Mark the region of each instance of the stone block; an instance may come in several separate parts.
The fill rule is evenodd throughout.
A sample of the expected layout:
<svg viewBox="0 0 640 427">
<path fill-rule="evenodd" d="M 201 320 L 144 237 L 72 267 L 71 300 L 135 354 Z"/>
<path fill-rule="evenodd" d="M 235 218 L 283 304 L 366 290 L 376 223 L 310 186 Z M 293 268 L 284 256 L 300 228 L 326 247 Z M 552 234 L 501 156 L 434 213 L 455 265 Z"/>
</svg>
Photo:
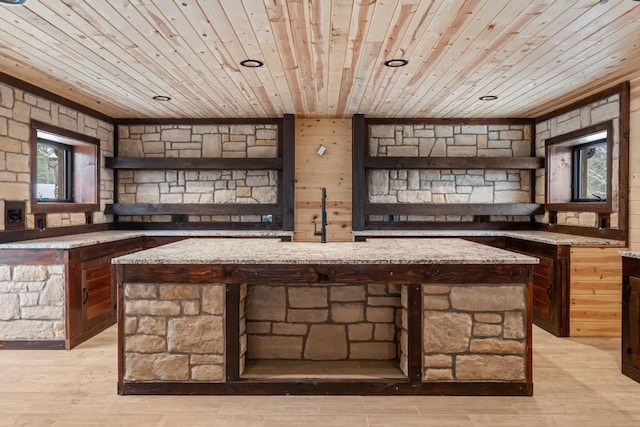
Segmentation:
<svg viewBox="0 0 640 427">
<path fill-rule="evenodd" d="M 166 342 L 163 336 L 152 335 L 133 335 L 125 337 L 125 352 L 148 353 L 158 353 L 166 351 Z"/>
<path fill-rule="evenodd" d="M 457 310 L 472 311 L 497 311 L 520 310 L 525 309 L 525 299 L 524 286 L 515 286 L 460 286 L 452 287 L 450 297 L 452 307 Z"/>
<path fill-rule="evenodd" d="M 7 340 L 18 339 L 48 339 L 55 338 L 54 330 L 53 326 L 54 322 L 47 320 L 13 320 L 9 322 L 0 322 L 0 337 Z"/>
<path fill-rule="evenodd" d="M 365 301 L 365 290 L 364 286 L 345 286 L 337 285 L 330 287 L 330 300 L 333 301 L 347 302 L 354 301 Z"/>
<path fill-rule="evenodd" d="M 286 312 L 285 287 L 259 286 L 249 286 L 246 303 L 246 315 L 248 320 L 265 320 L 286 321 Z"/>
<path fill-rule="evenodd" d="M 453 358 L 451 355 L 443 354 L 437 354 L 433 355 L 426 355 L 424 358 L 424 367 L 429 368 L 451 368 L 453 365 Z"/>
<path fill-rule="evenodd" d="M 224 355 L 209 355 L 195 354 L 190 356 L 190 365 L 219 365 L 224 363 Z"/>
<path fill-rule="evenodd" d="M 419 147 L 416 145 L 399 145 L 397 146 L 391 146 L 387 147 L 387 156 L 394 157 L 417 157 L 418 155 Z"/>
<path fill-rule="evenodd" d="M 159 316 L 176 315 L 180 314 L 181 307 L 178 301 L 168 301 L 146 300 L 133 300 L 125 302 L 125 314 L 132 315 L 152 315 Z"/>
<path fill-rule="evenodd" d="M 450 291 L 450 287 L 445 285 L 423 285 L 423 290 L 424 294 L 429 295 L 448 294 Z"/>
<path fill-rule="evenodd" d="M 477 149 L 475 145 L 466 145 L 462 146 L 449 146 L 446 148 L 447 152 L 447 156 L 452 157 L 473 157 L 477 156 Z"/>
<path fill-rule="evenodd" d="M 525 338 L 525 330 L 523 312 L 506 312 L 504 320 L 504 338 L 511 339 L 520 339 Z"/>
<path fill-rule="evenodd" d="M 360 324 L 356 324 L 348 325 L 348 335 L 350 341 L 367 341 L 372 339 L 373 335 L 373 331 L 374 325 L 371 323 L 362 323 Z"/>
<path fill-rule="evenodd" d="M 287 322 L 312 323 L 323 322 L 328 319 L 328 309 L 289 309 L 287 315 Z"/>
<path fill-rule="evenodd" d="M 372 125 L 369 127 L 370 137 L 375 138 L 394 138 L 395 134 L 394 126 L 388 125 Z"/>
<path fill-rule="evenodd" d="M 368 285 L 367 286 L 367 291 L 368 295 L 385 295 L 387 294 L 387 290 L 386 285 L 380 284 L 370 284 Z"/>
<path fill-rule="evenodd" d="M 166 328 L 167 322 L 165 317 L 160 317 L 144 316 L 137 319 L 137 333 L 141 334 L 158 335 L 166 335 Z"/>
<path fill-rule="evenodd" d="M 459 353 L 468 351 L 472 325 L 472 320 L 470 314 L 432 311 L 425 311 L 424 316 L 424 351 L 427 353 Z"/>
<path fill-rule="evenodd" d="M 393 323 L 395 319 L 395 311 L 393 308 L 383 307 L 367 307 L 366 312 L 366 320 L 370 322 L 383 323 Z"/>
<path fill-rule="evenodd" d="M 180 142 L 186 142 L 191 141 L 191 129 L 163 129 L 161 132 L 161 141 Z"/>
<path fill-rule="evenodd" d="M 525 360 L 523 357 L 513 356 L 489 355 L 462 355 L 456 357 L 456 380 L 491 380 L 516 381 L 525 379 Z"/>
<path fill-rule="evenodd" d="M 364 303 L 335 303 L 331 305 L 331 318 L 333 322 L 340 323 L 355 323 L 360 322 L 365 320 Z"/>
<path fill-rule="evenodd" d="M 272 324 L 269 322 L 246 322 L 246 329 L 248 334 L 266 334 L 271 333 Z"/>
<path fill-rule="evenodd" d="M 196 381 L 221 382 L 225 380 L 224 366 L 220 365 L 199 365 L 191 368 L 191 380 Z"/>
<path fill-rule="evenodd" d="M 11 267 L 7 265 L 0 265 L 0 281 L 7 281 L 11 280 Z"/>
<path fill-rule="evenodd" d="M 0 320 L 12 320 L 20 318 L 20 304 L 18 294 L 0 294 Z"/>
<path fill-rule="evenodd" d="M 259 203 L 276 203 L 277 199 L 277 188 L 272 186 L 267 187 L 256 187 L 252 188 L 251 193 L 252 198 Z"/>
<path fill-rule="evenodd" d="M 453 374 L 452 369 L 446 369 L 430 368 L 425 370 L 425 374 L 423 380 L 427 382 L 434 381 L 449 381 L 453 380 Z"/>
<path fill-rule="evenodd" d="M 374 327 L 374 340 L 379 341 L 394 341 L 396 333 L 396 328 L 394 324 L 382 323 L 377 323 Z"/>
<path fill-rule="evenodd" d="M 20 265 L 13 267 L 13 280 L 16 281 L 32 282 L 33 281 L 42 281 L 47 280 L 48 276 L 48 271 L 46 266 L 42 265 Z"/>
<path fill-rule="evenodd" d="M 61 306 L 34 306 L 30 307 L 22 307 L 21 312 L 21 317 L 24 319 L 51 320 L 60 320 L 64 319 L 64 308 Z"/>
<path fill-rule="evenodd" d="M 302 357 L 303 338 L 291 336 L 249 336 L 248 341 L 248 345 L 247 358 L 252 359 L 289 359 L 300 360 Z"/>
<path fill-rule="evenodd" d="M 454 145 L 459 146 L 476 146 L 477 142 L 477 139 L 475 134 L 456 134 L 458 135 L 454 135 Z"/>
<path fill-rule="evenodd" d="M 140 170 L 138 171 L 134 171 L 134 177 L 133 179 L 134 183 L 142 184 L 146 184 L 157 183 L 157 184 L 165 182 L 166 178 L 164 171 L 156 171 Z"/>
<path fill-rule="evenodd" d="M 60 306 L 64 305 L 65 298 L 64 283 L 62 276 L 58 275 L 53 275 L 48 279 L 44 288 L 40 296 L 39 304 L 44 305 Z"/>
<path fill-rule="evenodd" d="M 135 317 L 126 317 L 124 323 L 124 333 L 128 335 L 135 334 L 137 330 L 137 320 L 139 320 Z"/>
<path fill-rule="evenodd" d="M 224 329 L 222 317 L 214 316 L 190 316 L 186 317 L 169 319 L 167 331 L 167 341 L 169 352 L 186 353 L 214 353 L 221 354 L 224 350 Z"/>
<path fill-rule="evenodd" d="M 185 355 L 153 354 L 125 354 L 125 372 L 124 376 L 126 380 L 137 381 L 161 380 L 168 381 L 187 381 L 189 378 L 189 357 Z"/>
<path fill-rule="evenodd" d="M 492 203 L 494 198 L 494 191 L 492 186 L 478 186 L 473 188 L 469 197 L 469 203 Z"/>
<path fill-rule="evenodd" d="M 210 314 L 224 314 L 225 296 L 225 286 L 221 285 L 204 285 L 202 291 L 202 312 Z"/>
<path fill-rule="evenodd" d="M 159 203 L 160 197 L 159 186 L 156 184 L 141 184 L 137 186 L 136 201 L 138 203 Z"/>
<path fill-rule="evenodd" d="M 344 325 L 311 325 L 305 344 L 304 359 L 309 360 L 341 360 L 346 359 L 348 353 L 347 348 L 346 329 Z"/>
<path fill-rule="evenodd" d="M 485 323 L 501 323 L 502 321 L 502 317 L 500 314 L 490 313 L 478 313 L 474 314 L 474 320 L 478 322 Z"/>
<path fill-rule="evenodd" d="M 473 333 L 474 337 L 496 337 L 502 335 L 502 325 L 496 324 L 474 323 L 473 328 Z"/>
<path fill-rule="evenodd" d="M 400 298 L 396 296 L 369 296 L 367 300 L 368 305 L 378 307 L 382 306 L 385 307 L 400 307 L 401 303 Z"/>
<path fill-rule="evenodd" d="M 397 347 L 395 342 L 358 342 L 356 343 L 351 343 L 349 347 L 349 359 L 364 360 L 389 360 L 397 358 Z"/>
<path fill-rule="evenodd" d="M 385 195 L 389 193 L 389 176 L 388 171 L 384 170 L 374 170 L 369 172 L 369 195 Z"/>
<path fill-rule="evenodd" d="M 447 295 L 426 295 L 423 300 L 423 308 L 426 310 L 446 310 L 450 307 L 449 300 Z"/>
<path fill-rule="evenodd" d="M 307 324 L 303 324 L 289 323 L 281 322 L 283 323 L 272 323 L 272 333 L 278 335 L 306 335 L 308 330 Z M 268 333 L 269 331 L 264 332 Z"/>
<path fill-rule="evenodd" d="M 196 285 L 184 285 L 180 284 L 170 285 L 160 285 L 159 288 L 160 298 L 166 300 L 172 300 L 176 299 L 180 300 L 187 299 L 193 299 L 200 298 L 200 287 Z"/>
<path fill-rule="evenodd" d="M 31 306 L 35 306 L 38 305 L 39 297 L 40 299 L 40 294 L 37 292 L 24 292 L 18 294 L 19 296 L 19 302 L 21 307 Z"/>
<path fill-rule="evenodd" d="M 140 299 L 157 298 L 157 288 L 155 285 L 141 284 L 136 284 L 127 283 L 125 286 L 125 297 L 132 299 Z"/>
<path fill-rule="evenodd" d="M 257 145 L 253 146 L 247 148 L 247 158 L 277 158 L 277 146 L 265 145 Z"/>
<path fill-rule="evenodd" d="M 471 339 L 470 352 L 475 353 L 509 354 L 523 355 L 525 352 L 525 345 L 523 342 L 512 340 L 504 340 L 492 338 L 488 338 L 484 339 Z"/>
</svg>

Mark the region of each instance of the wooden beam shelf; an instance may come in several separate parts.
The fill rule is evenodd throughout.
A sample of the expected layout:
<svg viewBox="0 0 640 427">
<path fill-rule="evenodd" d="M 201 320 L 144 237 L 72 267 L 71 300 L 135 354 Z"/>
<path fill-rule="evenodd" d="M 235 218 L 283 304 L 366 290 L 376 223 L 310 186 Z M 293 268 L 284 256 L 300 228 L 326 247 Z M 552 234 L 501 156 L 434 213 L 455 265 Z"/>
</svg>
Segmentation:
<svg viewBox="0 0 640 427">
<path fill-rule="evenodd" d="M 110 169 L 133 170 L 279 170 L 283 169 L 283 160 L 280 158 L 179 158 L 153 157 L 105 157 L 105 167 Z"/>
<path fill-rule="evenodd" d="M 509 215 L 528 216 L 538 214 L 544 213 L 543 205 L 531 203 L 491 203 L 487 204 L 475 203 L 445 203 L 435 204 L 431 203 L 421 204 L 391 203 L 365 203 L 365 215 L 417 215 L 421 216 L 430 215 Z"/>
<path fill-rule="evenodd" d="M 282 214 L 282 204 L 216 204 L 166 204 L 144 203 L 137 204 L 107 204 L 105 210 L 105 214 L 122 215 L 171 215 L 175 214 L 206 215 L 275 215 Z"/>
<path fill-rule="evenodd" d="M 538 169 L 544 167 L 544 159 L 536 157 L 364 157 L 364 167 L 370 169 L 508 169 L 531 170 Z"/>
</svg>

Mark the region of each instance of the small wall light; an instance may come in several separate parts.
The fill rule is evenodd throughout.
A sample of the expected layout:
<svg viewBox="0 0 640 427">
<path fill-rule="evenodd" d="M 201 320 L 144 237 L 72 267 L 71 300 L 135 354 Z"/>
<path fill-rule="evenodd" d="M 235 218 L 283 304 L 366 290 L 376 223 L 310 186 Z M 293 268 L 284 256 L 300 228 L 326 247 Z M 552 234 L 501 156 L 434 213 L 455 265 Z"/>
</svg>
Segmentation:
<svg viewBox="0 0 640 427">
<path fill-rule="evenodd" d="M 320 145 L 316 152 L 318 156 L 323 156 L 327 150 L 327 149 L 324 145 Z"/>
<path fill-rule="evenodd" d="M 384 62 L 385 66 L 394 68 L 396 67 L 400 67 L 404 66 L 408 64 L 408 61 L 403 59 L 391 59 Z"/>
<path fill-rule="evenodd" d="M 258 68 L 263 66 L 264 64 L 263 62 L 258 60 L 252 59 L 247 59 L 240 62 L 240 65 L 245 67 L 252 68 Z"/>
<path fill-rule="evenodd" d="M 159 101 L 170 101 L 172 98 L 168 96 L 162 95 L 157 95 L 152 97 L 154 98 L 152 99 Z"/>
<path fill-rule="evenodd" d="M 493 101 L 498 99 L 498 96 L 492 95 L 487 95 L 479 97 L 479 100 L 484 101 Z"/>
</svg>

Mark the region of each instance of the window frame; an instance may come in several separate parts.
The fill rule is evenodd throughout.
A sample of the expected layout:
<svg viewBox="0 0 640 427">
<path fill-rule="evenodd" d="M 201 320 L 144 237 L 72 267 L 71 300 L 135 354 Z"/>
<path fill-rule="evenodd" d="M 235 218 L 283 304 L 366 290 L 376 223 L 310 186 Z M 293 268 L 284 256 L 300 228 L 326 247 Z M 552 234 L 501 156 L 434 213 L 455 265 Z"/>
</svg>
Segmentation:
<svg viewBox="0 0 640 427">
<path fill-rule="evenodd" d="M 68 196 L 64 198 L 50 199 L 36 197 L 37 203 L 74 203 L 73 192 L 73 179 L 74 175 L 73 160 L 73 145 L 56 142 L 44 138 L 38 137 L 36 143 L 36 157 L 38 152 L 37 147 L 41 145 L 49 146 L 59 150 L 64 150 L 65 159 L 64 160 L 64 187 L 65 185 L 64 193 Z M 36 180 L 35 182 L 36 186 L 39 184 L 37 179 L 38 171 L 38 166 L 36 161 Z"/>
<path fill-rule="evenodd" d="M 613 121 L 605 122 L 547 139 L 545 143 L 546 158 L 545 163 L 545 209 L 552 211 L 571 211 L 605 213 L 612 213 L 612 165 L 614 132 Z M 575 200 L 575 186 L 574 149 L 577 147 L 596 143 L 606 139 L 607 157 L 606 163 L 607 167 L 607 186 L 606 199 L 601 201 L 593 199 Z M 558 186 L 558 183 L 567 183 L 567 186 Z M 568 161 L 570 166 L 566 167 Z"/>
<path fill-rule="evenodd" d="M 30 185 L 31 213 L 73 213 L 95 211 L 99 211 L 100 167 L 100 140 L 95 138 L 45 123 L 36 121 L 32 121 L 30 125 L 30 170 L 31 180 Z M 38 200 L 37 193 L 37 148 L 38 142 L 43 140 L 49 143 L 72 147 L 71 154 L 71 179 L 69 183 L 71 191 L 69 201 L 54 201 Z"/>
<path fill-rule="evenodd" d="M 607 191 L 604 198 L 590 197 L 584 198 L 580 197 L 581 191 L 586 184 L 584 175 L 588 168 L 584 167 L 586 164 L 583 165 L 582 152 L 591 148 L 603 145 L 607 148 L 607 157 L 608 153 L 607 139 L 603 138 L 598 140 L 582 144 L 576 145 L 572 148 L 572 167 L 573 171 L 572 176 L 572 195 L 571 202 L 597 202 L 606 201 L 606 198 L 609 193 L 608 189 L 611 184 L 609 180 L 605 177 L 607 181 Z"/>
</svg>

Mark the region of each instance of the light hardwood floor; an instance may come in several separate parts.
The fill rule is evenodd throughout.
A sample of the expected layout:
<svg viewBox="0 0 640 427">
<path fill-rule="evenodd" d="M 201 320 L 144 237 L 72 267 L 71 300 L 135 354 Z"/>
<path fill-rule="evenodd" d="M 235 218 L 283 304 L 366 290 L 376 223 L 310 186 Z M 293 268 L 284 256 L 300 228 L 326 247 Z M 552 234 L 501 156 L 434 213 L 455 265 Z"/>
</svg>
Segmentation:
<svg viewBox="0 0 640 427">
<path fill-rule="evenodd" d="M 114 327 L 71 351 L 0 351 L 0 426 L 38 426 L 42 425 L 69 426 L 266 426 L 270 427 L 317 426 L 360 426 L 365 427 L 398 426 L 563 426 L 640 426 L 640 385 L 620 373 L 619 338 L 556 338 L 534 327 L 534 376 L 535 388 L 533 397 L 403 397 L 259 396 L 117 396 L 116 391 L 116 331 Z"/>
</svg>

